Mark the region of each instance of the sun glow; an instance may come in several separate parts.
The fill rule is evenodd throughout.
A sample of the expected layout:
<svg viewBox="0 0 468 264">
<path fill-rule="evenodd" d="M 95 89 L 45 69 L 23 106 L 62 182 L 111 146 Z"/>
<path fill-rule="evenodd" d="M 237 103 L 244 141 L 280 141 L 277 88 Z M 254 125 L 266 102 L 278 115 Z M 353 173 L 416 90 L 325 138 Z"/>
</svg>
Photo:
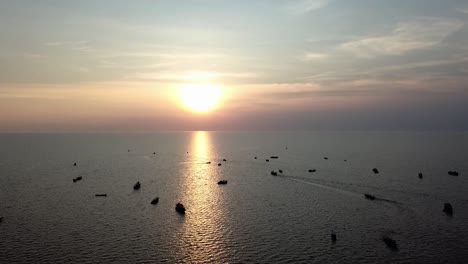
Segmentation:
<svg viewBox="0 0 468 264">
<path fill-rule="evenodd" d="M 206 112 L 214 109 L 221 99 L 222 94 L 221 89 L 217 86 L 209 84 L 190 84 L 182 87 L 180 96 L 183 103 L 189 110 L 197 112 Z"/>
</svg>

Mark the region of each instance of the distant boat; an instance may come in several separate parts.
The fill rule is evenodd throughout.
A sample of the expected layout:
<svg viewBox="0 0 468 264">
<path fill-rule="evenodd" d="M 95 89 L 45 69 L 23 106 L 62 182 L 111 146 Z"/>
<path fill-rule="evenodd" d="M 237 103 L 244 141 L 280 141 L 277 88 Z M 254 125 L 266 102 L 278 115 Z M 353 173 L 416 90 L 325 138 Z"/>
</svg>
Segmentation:
<svg viewBox="0 0 468 264">
<path fill-rule="evenodd" d="M 273 176 L 277 176 L 278 175 L 276 171 L 272 171 L 271 174 Z"/>
<path fill-rule="evenodd" d="M 257 157 L 254 157 L 254 159 L 257 159 Z"/>
<path fill-rule="evenodd" d="M 228 160 L 224 159 L 222 160 L 225 162 Z"/>
<path fill-rule="evenodd" d="M 309 169 L 308 172 L 311 173 L 318 171 L 315 169 Z"/>
<path fill-rule="evenodd" d="M 206 164 L 211 164 L 211 162 L 206 162 Z"/>
<path fill-rule="evenodd" d="M 377 168 L 373 168 L 373 172 L 376 174 L 380 173 L 379 172 Z"/>
<path fill-rule="evenodd" d="M 331 233 L 331 239 L 334 244 L 337 240 L 337 236 L 335 232 L 333 230 Z"/>
<path fill-rule="evenodd" d="M 94 196 L 99 197 L 107 197 L 107 194 L 97 194 Z"/>
<path fill-rule="evenodd" d="M 0 217 L 0 223 L 3 222 L 3 218 L 5 217 Z"/>
<path fill-rule="evenodd" d="M 450 216 L 453 215 L 453 208 L 451 204 L 449 203 L 445 203 L 444 205 L 443 212 Z"/>
<path fill-rule="evenodd" d="M 368 194 L 364 194 L 365 198 L 370 200 L 374 200 L 377 198 L 375 196 Z"/>
<path fill-rule="evenodd" d="M 220 163 L 218 163 L 218 166 L 222 166 L 222 164 Z"/>
<path fill-rule="evenodd" d="M 422 179 L 423 178 L 423 174 L 421 173 L 418 174 L 419 179 Z"/>
<path fill-rule="evenodd" d="M 398 246 L 396 241 L 393 239 L 387 236 L 383 236 L 385 237 L 382 237 L 383 242 L 385 243 L 387 247 L 391 249 L 396 251 L 398 250 Z"/>
<path fill-rule="evenodd" d="M 74 163 L 74 166 L 77 166 L 77 163 Z"/>
<path fill-rule="evenodd" d="M 269 162 L 269 159 L 266 159 L 266 162 Z"/>
<path fill-rule="evenodd" d="M 154 205 L 158 204 L 159 200 L 159 197 L 157 197 L 155 198 L 151 201 L 152 206 L 153 205 Z"/>
<path fill-rule="evenodd" d="M 279 173 L 283 173 L 283 172 L 280 168 Z"/>
<path fill-rule="evenodd" d="M 179 203 L 177 203 L 175 209 L 178 213 L 183 214 L 185 214 L 186 209 L 185 208 L 183 204 Z"/>
<path fill-rule="evenodd" d="M 228 181 L 226 180 L 221 180 L 217 183 L 220 185 L 224 185 L 228 183 Z"/>
<path fill-rule="evenodd" d="M 272 156 L 269 158 L 274 159 L 279 159 L 279 157 L 277 156 Z"/>
<path fill-rule="evenodd" d="M 456 171 L 450 171 L 449 170 L 448 175 L 455 176 L 459 176 L 459 173 Z"/>
<path fill-rule="evenodd" d="M 80 176 L 78 177 L 73 179 L 73 182 L 81 181 L 82 180 L 82 176 Z"/>
<path fill-rule="evenodd" d="M 141 186 L 140 182 L 138 182 L 134 185 L 133 189 L 135 190 L 139 190 L 141 187 Z"/>
<path fill-rule="evenodd" d="M 325 160 L 328 160 L 328 157 L 324 157 Z"/>
</svg>

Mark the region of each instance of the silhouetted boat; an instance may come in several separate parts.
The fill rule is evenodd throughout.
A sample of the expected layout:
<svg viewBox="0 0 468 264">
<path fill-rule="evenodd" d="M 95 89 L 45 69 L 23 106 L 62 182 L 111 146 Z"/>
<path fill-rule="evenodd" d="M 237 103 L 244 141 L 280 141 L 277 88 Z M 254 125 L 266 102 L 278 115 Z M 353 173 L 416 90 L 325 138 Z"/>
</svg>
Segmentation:
<svg viewBox="0 0 468 264">
<path fill-rule="evenodd" d="M 74 166 L 77 166 L 77 163 L 74 163 Z"/>
<path fill-rule="evenodd" d="M 383 236 L 385 237 L 382 237 L 383 242 L 385 243 L 387 247 L 391 249 L 396 251 L 398 250 L 398 246 L 396 241 L 393 239 L 387 236 Z"/>
<path fill-rule="evenodd" d="M 272 156 L 269 158 L 274 159 L 279 159 L 279 157 L 277 156 Z"/>
<path fill-rule="evenodd" d="M 82 180 L 82 176 L 80 176 L 78 177 L 73 179 L 73 182 L 81 181 Z"/>
<path fill-rule="evenodd" d="M 272 171 L 271 174 L 273 176 L 277 176 L 278 175 L 276 171 Z"/>
<path fill-rule="evenodd" d="M 373 170 L 372 171 L 376 174 L 380 173 L 379 172 L 377 168 L 373 168 Z"/>
<path fill-rule="evenodd" d="M 280 168 L 279 173 L 283 173 L 283 172 Z"/>
<path fill-rule="evenodd" d="M 315 169 L 309 169 L 308 172 L 311 173 L 318 171 Z"/>
<path fill-rule="evenodd" d="M 3 222 L 3 218 L 5 217 L 0 217 L 0 223 Z"/>
<path fill-rule="evenodd" d="M 459 176 L 459 173 L 456 171 L 449 171 L 448 174 L 452 176 Z"/>
<path fill-rule="evenodd" d="M 175 209 L 178 213 L 183 214 L 185 214 L 186 209 L 185 208 L 183 204 L 179 203 L 177 203 Z"/>
<path fill-rule="evenodd" d="M 94 196 L 99 197 L 107 197 L 107 194 L 97 194 Z"/>
<path fill-rule="evenodd" d="M 337 240 L 337 236 L 335 232 L 333 230 L 331 234 L 331 239 L 334 244 Z"/>
<path fill-rule="evenodd" d="M 325 160 L 328 160 L 328 157 L 324 157 Z"/>
<path fill-rule="evenodd" d="M 157 197 L 155 198 L 151 201 L 152 206 L 153 205 L 154 205 L 158 204 L 159 200 L 159 197 Z"/>
<path fill-rule="evenodd" d="M 257 159 L 257 157 L 254 157 L 254 159 Z"/>
<path fill-rule="evenodd" d="M 134 185 L 133 189 L 135 190 L 139 190 L 141 187 L 141 185 L 139 181 Z"/>
<path fill-rule="evenodd" d="M 418 174 L 419 179 L 422 179 L 423 178 L 423 174 L 421 173 Z"/>
<path fill-rule="evenodd" d="M 222 166 L 222 164 L 220 163 L 218 163 L 218 166 Z"/>
<path fill-rule="evenodd" d="M 221 180 L 217 183 L 220 185 L 224 185 L 228 183 L 228 181 L 226 180 Z"/>
<path fill-rule="evenodd" d="M 228 160 L 224 159 L 222 160 L 225 162 Z"/>
<path fill-rule="evenodd" d="M 153 155 L 157 154 L 155 153 L 157 152 L 153 152 Z"/>
<path fill-rule="evenodd" d="M 206 164 L 211 164 L 211 162 L 206 162 Z"/>
<path fill-rule="evenodd" d="M 266 162 L 269 162 L 271 160 L 267 159 L 266 158 Z"/>
<path fill-rule="evenodd" d="M 368 194 L 364 194 L 365 198 L 370 200 L 374 200 L 377 198 L 375 196 Z"/>
<path fill-rule="evenodd" d="M 451 204 L 449 203 L 445 203 L 444 205 L 443 212 L 450 216 L 453 215 L 453 208 Z"/>
</svg>

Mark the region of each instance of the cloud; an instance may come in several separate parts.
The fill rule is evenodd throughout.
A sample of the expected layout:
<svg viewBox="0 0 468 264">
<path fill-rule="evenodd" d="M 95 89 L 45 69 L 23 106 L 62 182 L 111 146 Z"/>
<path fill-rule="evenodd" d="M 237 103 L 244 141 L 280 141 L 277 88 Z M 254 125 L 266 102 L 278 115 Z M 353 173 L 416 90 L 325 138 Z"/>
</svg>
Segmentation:
<svg viewBox="0 0 468 264">
<path fill-rule="evenodd" d="M 464 26 L 463 22 L 455 20 L 422 17 L 406 22 L 401 23 L 389 34 L 384 36 L 368 37 L 344 43 L 339 46 L 339 50 L 349 52 L 358 57 L 367 58 L 372 58 L 380 55 L 395 56 L 404 54 L 414 50 L 427 49 L 440 44 L 446 37 L 459 30 Z"/>
<path fill-rule="evenodd" d="M 52 42 L 48 42 L 43 44 L 50 47 L 63 47 L 71 50 L 78 51 L 92 52 L 96 51 L 95 49 L 90 46 L 90 41 L 81 40 L 79 41 L 68 41 Z"/>
<path fill-rule="evenodd" d="M 294 14 L 295 14 L 299 15 L 308 13 L 317 10 L 321 9 L 328 5 L 331 1 L 332 0 L 302 0 L 296 2 L 288 7 L 289 10 Z"/>
<path fill-rule="evenodd" d="M 463 13 L 468 14 L 468 8 L 457 8 L 456 10 Z"/>
<path fill-rule="evenodd" d="M 324 59 L 328 57 L 330 55 L 323 53 L 313 53 L 309 52 L 304 55 L 303 59 L 307 61 L 318 60 Z"/>
<path fill-rule="evenodd" d="M 220 72 L 198 71 L 192 71 L 180 73 L 181 72 L 173 72 L 168 71 L 164 72 L 149 72 L 137 73 L 132 75 L 127 78 L 131 80 L 142 81 L 147 81 L 151 82 L 158 81 L 181 82 L 208 82 L 226 78 L 239 79 L 254 78 L 257 76 L 251 73 L 235 72 Z"/>
</svg>

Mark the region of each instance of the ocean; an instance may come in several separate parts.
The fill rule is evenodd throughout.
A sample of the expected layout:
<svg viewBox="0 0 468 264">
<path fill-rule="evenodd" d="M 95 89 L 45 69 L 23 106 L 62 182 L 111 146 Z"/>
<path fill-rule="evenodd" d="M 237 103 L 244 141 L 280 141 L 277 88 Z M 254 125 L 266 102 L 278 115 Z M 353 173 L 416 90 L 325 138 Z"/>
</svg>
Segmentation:
<svg viewBox="0 0 468 264">
<path fill-rule="evenodd" d="M 446 132 L 165 132 L 124 134 L 111 133 L 55 134 L 0 134 L 0 226 L 0 263 L 468 263 L 468 133 Z M 184 204 L 187 213 L 183 216 L 174 210 L 177 202 Z M 443 213 L 444 202 L 453 205 L 453 216 Z M 397 248 L 391 248 L 382 241 L 386 236 L 397 242 Z M 137 180 L 141 183 L 141 190 L 132 189 Z M 458 171 L 460 176 L 448 176 L 448 171 Z M 154 197 L 160 197 L 157 205 L 150 204 Z M 376 196 L 375 200 L 365 199 L 364 194 Z M 217 185 L 219 180 L 228 180 L 227 185 Z M 331 240 L 331 233 L 336 233 L 337 242 Z M 83 180 L 73 182 L 80 175 Z M 95 194 L 108 194 L 97 198 Z"/>
</svg>

